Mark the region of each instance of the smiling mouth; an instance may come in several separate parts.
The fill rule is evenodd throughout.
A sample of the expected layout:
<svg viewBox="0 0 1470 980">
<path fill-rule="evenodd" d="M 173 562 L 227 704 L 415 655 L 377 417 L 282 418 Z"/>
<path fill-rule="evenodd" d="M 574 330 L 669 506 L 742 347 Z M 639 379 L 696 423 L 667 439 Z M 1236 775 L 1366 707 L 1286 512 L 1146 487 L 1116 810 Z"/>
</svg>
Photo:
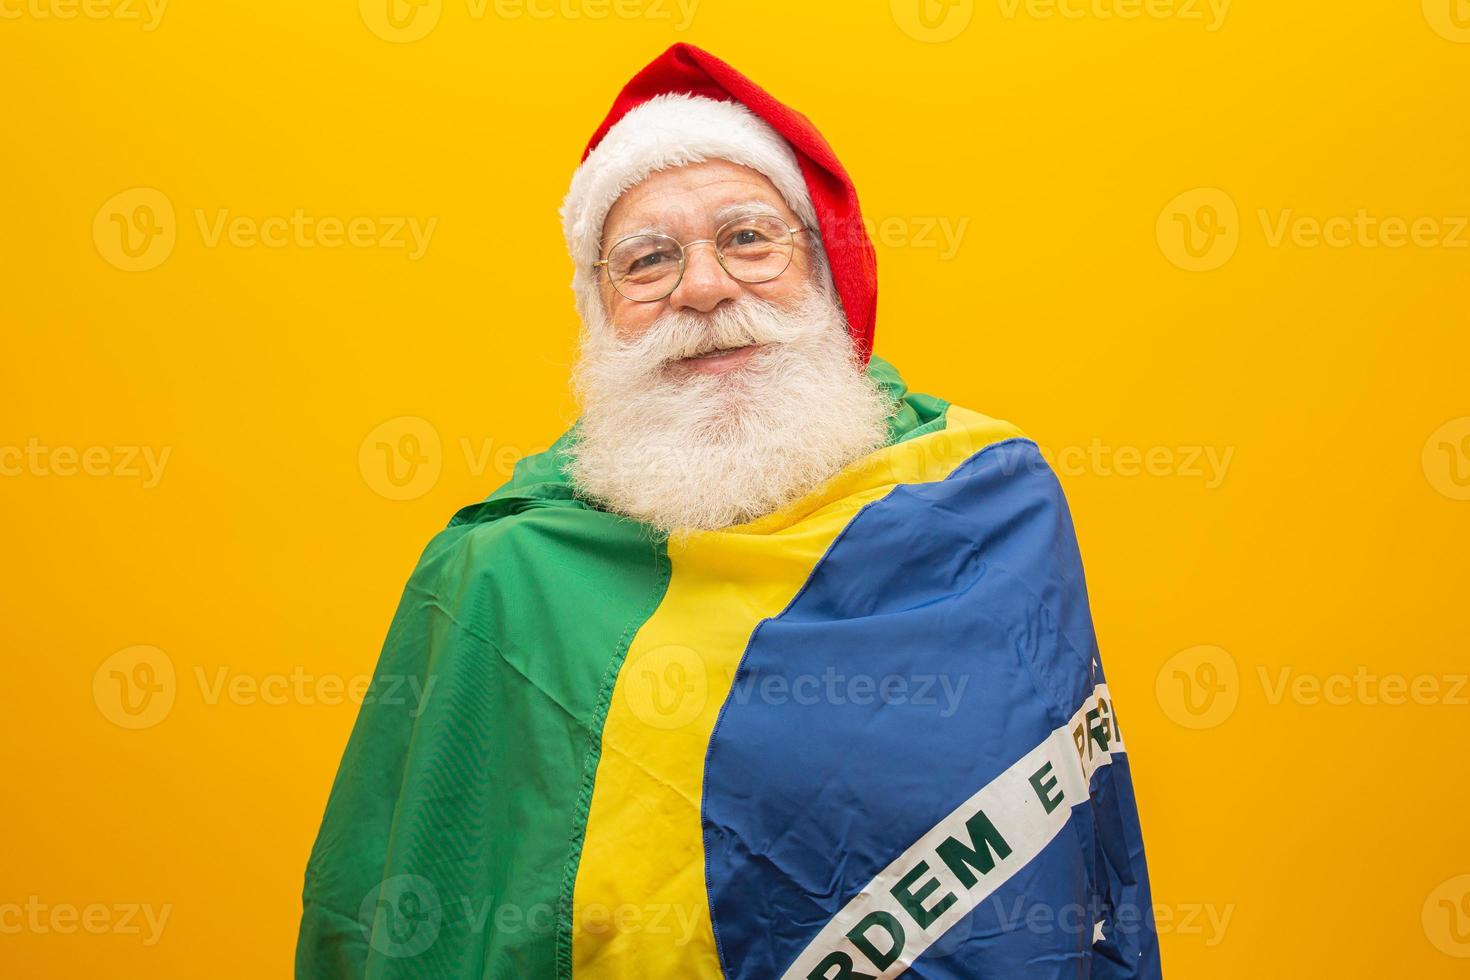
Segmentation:
<svg viewBox="0 0 1470 980">
<path fill-rule="evenodd" d="M 756 357 L 767 345 L 758 343 L 751 343 L 735 347 L 720 348 L 681 358 L 670 362 L 675 371 L 682 374 L 723 375 L 740 371 Z"/>
<path fill-rule="evenodd" d="M 748 344 L 735 347 L 713 349 L 708 351 L 685 358 L 682 360 L 698 360 L 713 359 L 725 356 L 757 346 L 753 344 Z"/>
</svg>

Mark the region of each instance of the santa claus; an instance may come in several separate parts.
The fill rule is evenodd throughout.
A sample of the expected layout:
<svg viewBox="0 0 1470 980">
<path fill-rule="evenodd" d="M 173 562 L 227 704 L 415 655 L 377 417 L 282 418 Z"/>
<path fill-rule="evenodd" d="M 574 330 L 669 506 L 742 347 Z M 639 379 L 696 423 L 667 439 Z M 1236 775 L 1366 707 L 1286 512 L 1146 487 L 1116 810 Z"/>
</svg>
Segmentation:
<svg viewBox="0 0 1470 980">
<path fill-rule="evenodd" d="M 562 212 L 582 330 L 573 380 L 582 414 L 565 434 L 432 540 L 409 581 L 332 790 L 306 876 L 297 977 L 618 978 L 1159 977 L 1148 880 L 1123 732 L 1100 664 L 1075 537 L 1061 489 L 1034 445 L 1012 425 L 908 388 L 894 366 L 873 354 L 877 269 L 851 180 L 813 124 L 711 54 L 676 44 L 627 83 L 574 173 Z M 389 698 L 409 678 L 428 698 Z"/>
</svg>

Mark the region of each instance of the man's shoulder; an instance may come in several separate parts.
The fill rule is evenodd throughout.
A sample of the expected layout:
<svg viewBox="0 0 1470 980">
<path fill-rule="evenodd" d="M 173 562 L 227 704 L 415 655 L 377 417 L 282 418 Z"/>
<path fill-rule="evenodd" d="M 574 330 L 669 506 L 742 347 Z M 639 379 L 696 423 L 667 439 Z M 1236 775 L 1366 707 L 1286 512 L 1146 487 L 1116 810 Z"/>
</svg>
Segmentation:
<svg viewBox="0 0 1470 980">
<path fill-rule="evenodd" d="M 516 487 L 513 481 L 502 486 L 484 500 L 461 508 L 427 544 L 415 570 L 415 578 L 447 582 L 520 576 L 542 581 L 550 571 L 578 568 L 591 575 L 598 567 L 616 568 L 620 563 L 640 562 L 655 549 L 647 526 L 594 506 L 557 483 Z"/>
<path fill-rule="evenodd" d="M 969 474 L 979 468 L 997 468 L 1004 474 L 1026 473 L 1055 477 L 1051 467 L 1040 447 L 1023 428 L 1010 420 L 990 415 L 953 402 L 943 401 L 943 408 L 928 422 L 905 433 L 891 445 L 914 442 L 906 451 L 921 453 L 947 461 L 956 475 Z"/>
<path fill-rule="evenodd" d="M 893 409 L 889 417 L 889 433 L 885 448 L 921 441 L 926 451 L 963 454 L 961 458 L 987 451 L 1024 457 L 1035 451 L 1035 445 L 1021 428 L 1008 420 L 992 416 L 941 396 L 911 389 L 893 364 L 875 353 L 870 358 L 866 369 L 869 376 L 892 399 Z"/>
<path fill-rule="evenodd" d="M 945 401 L 944 424 L 941 430 L 954 438 L 962 436 L 968 438 L 978 450 L 1015 440 L 1030 441 L 1023 429 L 1012 421 L 985 413 L 951 401 Z"/>
</svg>

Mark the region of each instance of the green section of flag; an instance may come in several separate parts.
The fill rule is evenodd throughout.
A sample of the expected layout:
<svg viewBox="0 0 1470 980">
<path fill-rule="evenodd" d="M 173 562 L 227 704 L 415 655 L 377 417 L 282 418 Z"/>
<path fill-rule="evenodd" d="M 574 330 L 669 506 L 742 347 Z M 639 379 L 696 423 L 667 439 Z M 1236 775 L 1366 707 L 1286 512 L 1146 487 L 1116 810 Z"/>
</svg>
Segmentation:
<svg viewBox="0 0 1470 980">
<path fill-rule="evenodd" d="M 526 459 L 509 485 L 485 502 L 465 510 L 430 543 L 406 587 L 377 666 L 375 686 L 387 691 L 393 678 L 417 678 L 422 704 L 403 699 L 366 699 L 346 750 L 308 868 L 297 960 L 298 978 L 555 977 L 555 940 L 563 875 L 579 826 L 612 680 L 632 636 L 661 600 L 669 572 L 664 549 L 642 526 L 587 507 L 572 498 L 559 474 L 537 475 L 538 459 Z"/>
<path fill-rule="evenodd" d="M 893 365 L 873 353 L 867 366 L 867 373 L 897 402 L 898 412 L 889 419 L 888 445 L 900 443 L 944 428 L 946 423 L 945 413 L 949 403 L 945 400 L 932 395 L 910 392 L 907 385 Z"/>
</svg>

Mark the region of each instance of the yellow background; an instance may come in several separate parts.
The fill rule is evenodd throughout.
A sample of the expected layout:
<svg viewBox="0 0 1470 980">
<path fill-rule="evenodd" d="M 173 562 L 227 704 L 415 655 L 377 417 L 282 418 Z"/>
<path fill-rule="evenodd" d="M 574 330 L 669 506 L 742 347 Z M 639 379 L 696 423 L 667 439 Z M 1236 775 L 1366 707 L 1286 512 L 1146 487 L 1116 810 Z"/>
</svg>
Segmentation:
<svg viewBox="0 0 1470 980">
<path fill-rule="evenodd" d="M 912 0 L 833 4 L 699 0 L 688 23 L 671 0 L 539 0 L 537 5 L 430 0 L 401 42 L 375 2 L 169 3 L 155 22 L 139 1 L 0 0 L 0 138 L 4 141 L 0 446 L 54 450 L 0 476 L 5 662 L 0 760 L 8 786 L 0 867 L 0 974 L 7 976 L 288 976 L 304 865 L 356 707 L 340 690 L 371 669 L 400 589 L 422 546 L 458 506 L 483 497 L 574 418 L 566 383 L 576 328 L 556 210 L 581 149 L 625 78 L 673 41 L 714 51 L 816 120 L 852 174 L 878 234 L 881 292 L 877 348 L 916 388 L 1018 423 L 1059 461 L 1083 545 L 1100 639 L 1130 745 L 1170 977 L 1453 977 L 1470 970 L 1470 780 L 1466 587 L 1470 525 L 1467 282 L 1470 145 L 1470 10 L 1462 0 L 1383 4 L 1236 0 L 1220 20 L 1202 0 L 1045 3 L 931 2 L 924 22 Z M 426 251 L 306 240 L 269 248 L 205 234 L 220 218 L 290 216 L 437 221 Z M 1330 247 L 1281 217 L 1324 220 L 1360 211 L 1377 218 L 1432 219 L 1402 248 L 1357 230 Z M 124 271 L 113 214 L 142 221 L 136 187 L 162 194 L 151 269 Z M 147 679 L 138 666 L 175 669 L 144 727 L 117 705 L 111 674 Z M 127 904 L 169 910 L 156 942 L 119 921 Z M 114 446 L 170 452 L 156 486 Z M 413 481 L 394 484 L 382 452 L 421 459 Z M 1390 705 L 1390 675 L 1439 693 Z M 99 906 L 92 933 L 54 911 Z M 1346 697 L 1313 697 L 1313 678 Z"/>
</svg>

